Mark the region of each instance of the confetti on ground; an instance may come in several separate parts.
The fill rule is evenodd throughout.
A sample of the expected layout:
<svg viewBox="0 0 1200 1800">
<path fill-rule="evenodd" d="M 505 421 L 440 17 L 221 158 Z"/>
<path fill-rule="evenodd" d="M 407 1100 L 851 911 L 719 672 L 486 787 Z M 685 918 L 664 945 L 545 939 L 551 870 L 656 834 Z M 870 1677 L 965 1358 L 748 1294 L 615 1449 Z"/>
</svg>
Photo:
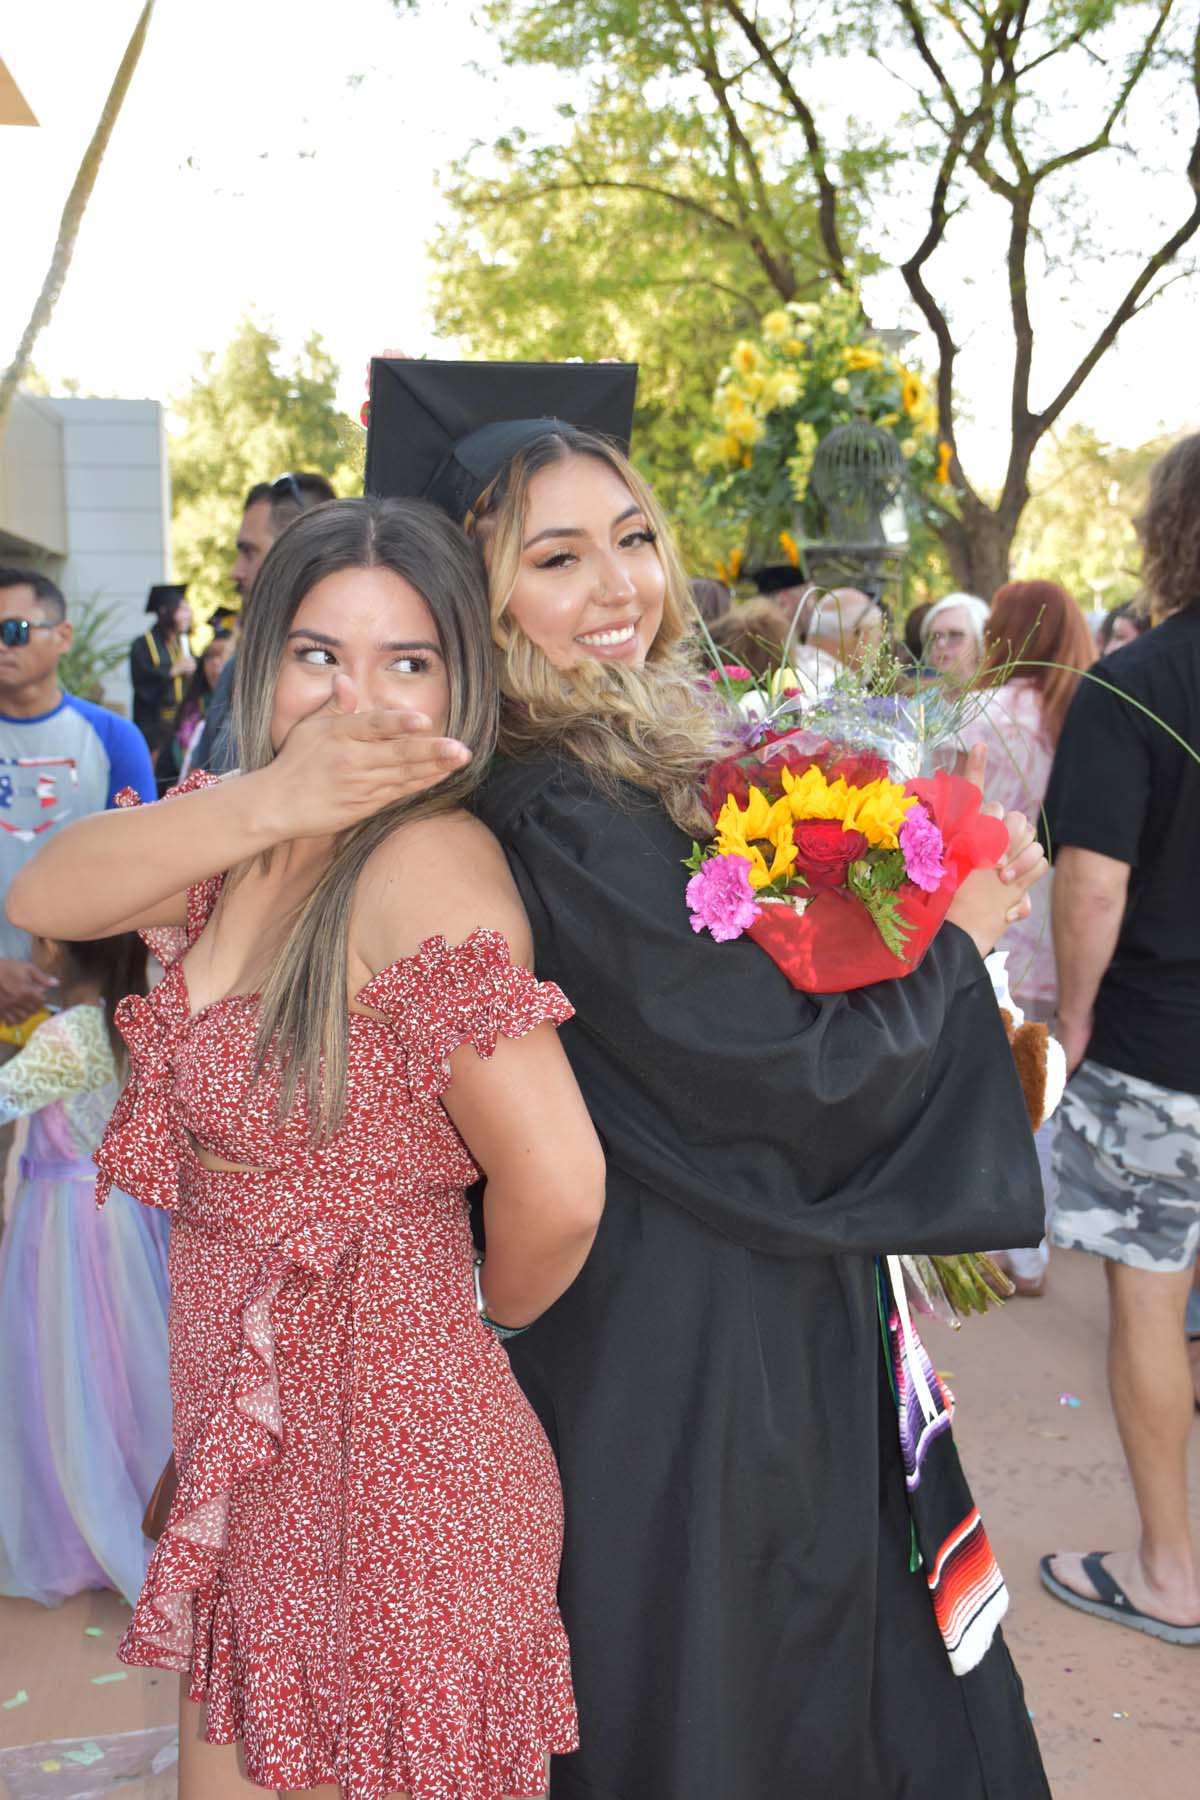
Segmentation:
<svg viewBox="0 0 1200 1800">
<path fill-rule="evenodd" d="M 66 1752 L 66 1760 L 86 1767 L 103 1759 L 104 1752 L 95 1742 L 89 1740 L 77 1749 L 73 1749 Z"/>
<path fill-rule="evenodd" d="M 1114 1719 L 1124 1719 L 1130 1716 L 1128 1712 L 1122 1711 L 1114 1711 L 1112 1715 Z"/>
<path fill-rule="evenodd" d="M 91 1678 L 92 1685 L 105 1685 L 123 1681 L 128 1678 L 127 1672 L 111 1672 Z"/>
<path fill-rule="evenodd" d="M 1066 1433 L 1036 1428 L 1030 1428 L 1030 1434 L 1050 1441 L 1069 1441 Z"/>
<path fill-rule="evenodd" d="M 103 1629 L 93 1626 L 84 1628 L 84 1635 L 95 1638 L 102 1637 L 104 1634 Z"/>
<path fill-rule="evenodd" d="M 172 1726 L 86 1738 L 53 1740 L 0 1749 L 0 1794 L 8 1794 L 15 1800 L 80 1800 L 116 1800 L 116 1794 L 130 1791 L 131 1783 L 141 1793 L 144 1784 L 177 1764 L 177 1730 Z"/>
<path fill-rule="evenodd" d="M 1078 1396 L 1065 1392 L 1059 1394 L 1059 1405 L 1075 1409 L 1080 1408 L 1082 1403 Z"/>
<path fill-rule="evenodd" d="M 12 1710 L 26 1703 L 29 1697 L 26 1690 L 20 1689 L 15 1695 L 1 1703 L 5 1710 Z"/>
</svg>

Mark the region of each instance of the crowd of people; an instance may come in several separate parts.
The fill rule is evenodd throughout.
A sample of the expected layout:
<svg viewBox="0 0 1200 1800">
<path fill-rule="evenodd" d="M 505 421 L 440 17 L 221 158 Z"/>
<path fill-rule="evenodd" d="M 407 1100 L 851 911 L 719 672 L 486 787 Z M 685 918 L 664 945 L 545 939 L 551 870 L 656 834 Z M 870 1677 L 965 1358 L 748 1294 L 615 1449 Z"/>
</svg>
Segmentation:
<svg viewBox="0 0 1200 1800">
<path fill-rule="evenodd" d="M 725 659 L 819 697 L 852 671 L 868 682 L 895 628 L 876 595 L 765 569 L 754 600 L 688 578 L 657 499 L 615 444 L 629 421 L 558 423 L 555 389 L 529 393 L 529 418 L 495 419 L 482 365 L 446 442 L 414 454 L 421 408 L 401 365 L 370 432 L 404 446 L 404 473 L 367 499 L 337 500 L 322 477 L 295 472 L 250 489 L 236 543 L 237 636 L 222 624 L 197 653 L 186 591 L 152 589 L 153 623 L 131 647 L 134 723 L 62 692 L 57 667 L 71 640 L 63 595 L 44 575 L 0 569 L 1 1125 L 31 1119 L 0 1250 L 0 1591 L 51 1603 L 93 1586 L 115 1587 L 134 1609 L 120 1655 L 181 1677 L 180 1795 L 197 1800 L 255 1791 L 419 1800 L 681 1800 L 695 1793 L 1034 1800 L 1049 1789 L 999 1615 L 964 1591 L 953 1645 L 921 1531 L 972 1510 L 945 1420 L 912 1469 L 897 1415 L 881 1258 L 992 1248 L 1024 1296 L 1053 1295 L 1052 1245 L 1092 1251 L 1109 1273 L 1112 1394 L 1143 1530 L 1127 1551 L 1047 1555 L 1041 1576 L 1057 1599 L 1178 1644 L 1200 1644 L 1200 1590 L 1189 1532 L 1184 1452 L 1200 1385 L 1186 1330 L 1200 1240 L 1200 933 L 1193 899 L 1200 761 L 1200 436 L 1183 440 L 1156 467 L 1142 521 L 1148 618 L 1118 608 L 1095 641 L 1077 601 L 1052 581 L 1010 581 L 988 598 L 952 592 L 913 613 L 892 649 L 905 683 L 965 698 L 957 741 L 1006 825 L 1007 855 L 964 879 L 923 961 L 904 978 L 835 995 L 798 993 L 749 939 L 715 946 L 689 927 L 679 874 L 690 843 L 712 831 L 702 787 L 731 730 L 700 670 L 699 625 Z M 1054 1024 L 1073 1076 L 1058 1119 L 1033 1137 L 984 959 L 999 943 L 1024 1014 Z"/>
</svg>

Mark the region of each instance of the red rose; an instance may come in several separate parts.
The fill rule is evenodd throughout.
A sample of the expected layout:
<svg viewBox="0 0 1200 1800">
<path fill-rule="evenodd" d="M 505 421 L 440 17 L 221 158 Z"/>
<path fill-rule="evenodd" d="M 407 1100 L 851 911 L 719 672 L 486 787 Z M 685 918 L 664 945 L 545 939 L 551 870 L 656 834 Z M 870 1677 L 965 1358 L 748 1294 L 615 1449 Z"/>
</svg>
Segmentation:
<svg viewBox="0 0 1200 1800">
<path fill-rule="evenodd" d="M 750 785 L 756 785 L 771 794 L 771 781 L 778 778 L 766 769 L 753 753 L 742 753 L 721 759 L 708 773 L 705 784 L 705 798 L 714 823 L 730 794 L 742 808 L 748 803 Z"/>
<path fill-rule="evenodd" d="M 850 864 L 864 855 L 868 848 L 868 839 L 858 830 L 844 830 L 839 820 L 811 820 L 795 824 L 793 834 L 798 853 L 795 865 L 796 874 L 803 877 L 810 889 L 817 892 L 843 887 Z"/>
</svg>

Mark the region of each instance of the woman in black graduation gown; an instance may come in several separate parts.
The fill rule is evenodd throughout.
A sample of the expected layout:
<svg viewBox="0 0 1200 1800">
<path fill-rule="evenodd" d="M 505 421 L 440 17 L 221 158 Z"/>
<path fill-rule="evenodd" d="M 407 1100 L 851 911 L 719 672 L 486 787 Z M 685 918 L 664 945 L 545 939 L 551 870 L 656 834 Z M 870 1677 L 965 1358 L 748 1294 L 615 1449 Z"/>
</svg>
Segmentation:
<svg viewBox="0 0 1200 1800">
<path fill-rule="evenodd" d="M 130 676 L 133 693 L 133 720 L 147 743 L 155 769 L 160 793 L 175 780 L 176 772 L 171 764 L 170 741 L 189 680 L 195 669 L 187 635 L 191 627 L 191 610 L 184 585 L 161 585 L 150 588 L 146 611 L 154 614 L 154 623 L 130 646 Z"/>
<path fill-rule="evenodd" d="M 650 494 L 606 443 L 540 422 L 469 437 L 426 490 L 478 530 L 489 565 L 505 704 L 506 755 L 484 787 L 477 809 L 503 843 L 531 921 L 539 976 L 561 982 L 577 1011 L 562 1037 L 608 1155 L 607 1209 L 585 1271 L 552 1309 L 507 1347 L 559 1456 L 567 1513 L 560 1597 L 572 1649 L 583 1748 L 553 1765 L 552 1800 L 1037 1800 L 1048 1792 L 1017 1675 L 998 1635 L 973 1672 L 956 1679 L 937 1630 L 923 1571 L 910 1572 L 911 1529 L 877 1298 L 875 1256 L 895 1250 L 952 1251 L 1031 1240 L 1040 1228 L 1038 1168 L 1010 1055 L 977 942 L 950 923 L 909 977 L 843 996 L 803 996 L 749 940 L 717 944 L 690 931 L 683 893 L 699 770 L 714 748 L 712 722 L 675 646 L 684 632 L 684 581 Z M 1024 852 L 1013 887 L 991 872 L 970 878 L 954 911 L 988 948 L 1036 871 L 1037 851 Z"/>
</svg>

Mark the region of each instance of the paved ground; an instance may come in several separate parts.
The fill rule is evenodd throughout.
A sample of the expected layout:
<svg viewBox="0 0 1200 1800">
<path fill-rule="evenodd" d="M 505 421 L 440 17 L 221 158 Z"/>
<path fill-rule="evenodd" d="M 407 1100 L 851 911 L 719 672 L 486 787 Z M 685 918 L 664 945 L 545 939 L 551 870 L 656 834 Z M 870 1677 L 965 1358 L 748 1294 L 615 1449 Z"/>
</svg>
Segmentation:
<svg viewBox="0 0 1200 1800">
<path fill-rule="evenodd" d="M 1046 1299 L 1019 1302 L 954 1334 L 932 1328 L 927 1337 L 937 1365 L 950 1373 L 959 1404 L 958 1435 L 965 1461 L 1014 1597 L 1007 1632 L 1023 1674 L 1056 1800 L 1188 1800 L 1200 1791 L 1200 1650 L 1177 1650 L 1073 1612 L 1044 1595 L 1035 1581 L 1038 1555 L 1056 1548 L 1109 1549 L 1131 1540 L 1134 1514 L 1105 1389 L 1103 1367 L 1105 1303 L 1102 1272 L 1089 1258 L 1056 1257 Z M 7 1800 L 93 1800 L 117 1792 L 126 1800 L 172 1800 L 176 1788 L 163 1733 L 175 1715 L 175 1680 L 152 1672 L 122 1671 L 113 1654 L 127 1611 L 113 1596 L 90 1594 L 52 1613 L 19 1602 L 0 1602 L 0 1791 Z M 1200 1527 L 1200 1419 L 1193 1443 L 1193 1490 Z M 1059 1404 L 1063 1393 L 1077 1397 L 1078 1408 Z M 770 1800 L 765 1796 L 722 1796 L 720 1800 Z"/>
<path fill-rule="evenodd" d="M 957 1439 L 1014 1602 L 1005 1628 L 1026 1685 L 1055 1800 L 1187 1800 L 1200 1792 L 1200 1649 L 1177 1649 L 1073 1611 L 1046 1595 L 1036 1579 L 1038 1557 L 1056 1549 L 1111 1549 L 1132 1543 L 1136 1516 L 1107 1395 L 1104 1370 L 1106 1303 L 1102 1266 L 1084 1255 L 1056 1253 L 1045 1298 L 1011 1302 L 997 1315 L 965 1325 L 961 1331 L 929 1330 L 926 1339 L 937 1366 L 951 1373 L 958 1404 Z M 1200 1543 L 1200 1417 L 1190 1453 L 1193 1514 Z M 1062 1393 L 1079 1399 L 1078 1408 L 1059 1403 Z"/>
</svg>

